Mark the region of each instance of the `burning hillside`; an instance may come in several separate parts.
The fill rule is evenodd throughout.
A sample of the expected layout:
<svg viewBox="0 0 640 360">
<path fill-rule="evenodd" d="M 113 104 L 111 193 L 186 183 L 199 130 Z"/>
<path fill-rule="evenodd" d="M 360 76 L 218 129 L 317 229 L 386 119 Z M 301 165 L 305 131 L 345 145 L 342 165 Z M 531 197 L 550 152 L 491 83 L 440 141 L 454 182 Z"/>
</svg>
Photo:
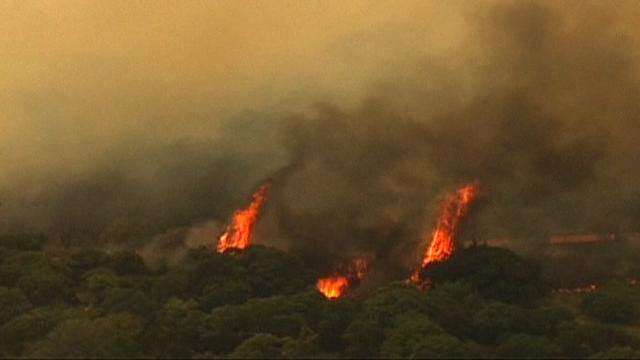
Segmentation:
<svg viewBox="0 0 640 360">
<path fill-rule="evenodd" d="M 413 272 L 409 281 L 417 285 L 424 285 L 425 281 L 421 276 L 421 271 L 433 263 L 445 261 L 452 255 L 455 249 L 455 241 L 460 231 L 460 227 L 479 191 L 479 185 L 477 181 L 458 188 L 454 193 L 446 195 L 443 201 L 442 210 L 435 228 L 431 234 L 431 240 L 421 260 L 420 267 Z M 235 212 L 230 223 L 219 239 L 217 246 L 217 252 L 222 253 L 232 250 L 242 250 L 250 245 L 253 228 L 260 215 L 271 184 L 262 184 L 252 196 L 253 200 L 247 208 Z M 334 275 L 317 279 L 316 288 L 328 299 L 335 299 L 343 296 L 346 291 L 358 285 L 366 275 L 368 268 L 368 262 L 360 256 L 345 266 L 341 266 L 336 270 Z"/>
</svg>

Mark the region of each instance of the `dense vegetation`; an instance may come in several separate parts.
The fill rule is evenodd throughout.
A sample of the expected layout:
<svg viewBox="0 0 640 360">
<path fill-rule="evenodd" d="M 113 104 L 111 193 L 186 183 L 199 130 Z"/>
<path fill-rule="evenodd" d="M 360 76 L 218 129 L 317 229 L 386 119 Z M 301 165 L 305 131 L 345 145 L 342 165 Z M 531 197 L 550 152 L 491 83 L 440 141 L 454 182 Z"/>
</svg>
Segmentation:
<svg viewBox="0 0 640 360">
<path fill-rule="evenodd" d="M 56 251 L 44 250 L 46 238 L 35 236 L 5 236 L 0 239 L 0 357 L 212 357 L 285 358 L 308 357 L 407 357 L 430 358 L 453 357 L 640 357 L 640 340 L 634 333 L 632 325 L 638 322 L 638 290 L 625 284 L 612 283 L 599 291 L 586 295 L 578 306 L 565 306 L 554 298 L 541 278 L 539 265 L 507 250 L 487 247 L 474 247 L 460 251 L 447 262 L 433 266 L 425 275 L 432 279 L 431 289 L 423 291 L 402 282 L 388 284 L 362 297 L 347 296 L 336 301 L 327 301 L 313 288 L 316 277 L 297 256 L 257 245 L 233 256 L 195 249 L 180 264 L 150 269 L 134 252 L 107 253 L 94 249 Z"/>
</svg>

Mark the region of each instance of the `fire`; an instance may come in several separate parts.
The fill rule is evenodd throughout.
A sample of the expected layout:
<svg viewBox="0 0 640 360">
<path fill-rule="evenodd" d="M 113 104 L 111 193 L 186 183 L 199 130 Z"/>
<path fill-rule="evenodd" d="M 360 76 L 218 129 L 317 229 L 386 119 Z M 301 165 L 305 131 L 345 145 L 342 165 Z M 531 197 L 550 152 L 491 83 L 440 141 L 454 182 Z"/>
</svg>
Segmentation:
<svg viewBox="0 0 640 360">
<path fill-rule="evenodd" d="M 345 291 L 349 285 L 349 279 L 344 276 L 337 276 L 333 277 L 330 277 L 319 279 L 316 285 L 317 289 L 328 299 L 335 299 L 340 297 Z"/>
<path fill-rule="evenodd" d="M 263 184 L 257 189 L 253 195 L 253 199 L 250 205 L 246 208 L 235 212 L 231 222 L 227 227 L 225 231 L 220 237 L 217 246 L 217 252 L 222 253 L 230 249 L 244 249 L 249 246 L 251 239 L 253 227 L 259 216 L 262 208 L 267 198 L 267 194 L 271 184 Z"/>
<path fill-rule="evenodd" d="M 316 288 L 328 299 L 335 299 L 340 297 L 345 293 L 348 288 L 353 286 L 363 279 L 367 271 L 367 262 L 363 259 L 359 258 L 352 261 L 352 263 L 347 270 L 347 275 L 338 275 L 319 279 L 316 284 Z"/>
<path fill-rule="evenodd" d="M 460 228 L 460 224 L 467 214 L 470 206 L 477 197 L 479 190 L 479 184 L 475 182 L 466 185 L 458 189 L 455 193 L 449 194 L 445 197 L 442 212 L 438 220 L 436 227 L 431 236 L 431 241 L 423 256 L 421 264 L 421 269 L 415 270 L 408 281 L 417 284 L 422 282 L 420 274 L 420 270 L 425 268 L 434 263 L 443 261 L 449 258 L 453 253 L 455 249 L 455 240 Z"/>
</svg>

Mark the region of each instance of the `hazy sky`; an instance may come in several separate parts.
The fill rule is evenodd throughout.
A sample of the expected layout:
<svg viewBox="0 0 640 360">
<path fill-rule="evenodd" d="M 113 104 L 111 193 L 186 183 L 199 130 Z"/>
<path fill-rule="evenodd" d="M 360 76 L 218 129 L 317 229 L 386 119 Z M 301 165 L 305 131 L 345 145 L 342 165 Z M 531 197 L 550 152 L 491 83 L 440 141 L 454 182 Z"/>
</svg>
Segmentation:
<svg viewBox="0 0 640 360">
<path fill-rule="evenodd" d="M 381 77 L 400 64 L 408 64 L 424 53 L 442 52 L 454 47 L 463 37 L 461 3 L 420 1 L 385 2 L 357 1 L 86 1 L 61 0 L 52 1 L 5 0 L 0 3 L 0 138 L 0 184 L 6 184 L 16 176 L 53 167 L 75 169 L 97 160 L 119 143 L 133 137 L 139 141 L 164 139 L 169 141 L 186 136 L 214 137 L 218 119 L 243 111 L 262 111 L 282 104 L 306 106 L 320 98 L 345 100 L 345 94 L 356 94 L 369 86 L 372 78 Z"/>
<path fill-rule="evenodd" d="M 274 175 L 282 184 L 271 202 L 280 220 L 298 225 L 291 239 L 331 238 L 339 243 L 361 229 L 384 223 L 417 223 L 413 219 L 437 204 L 437 196 L 451 187 L 478 177 L 491 192 L 491 205 L 477 216 L 484 229 L 495 229 L 506 223 L 510 229 L 611 228 L 607 220 L 615 216 L 620 229 L 632 229 L 640 218 L 640 188 L 636 185 L 640 104 L 639 39 L 640 7 L 637 1 L 526 0 L 392 1 L 87 1 L 49 1 L 4 0 L 0 2 L 0 228 L 35 228 L 51 234 L 82 227 L 99 233 L 117 218 L 137 215 L 166 226 L 213 218 L 225 219 L 261 180 Z"/>
</svg>

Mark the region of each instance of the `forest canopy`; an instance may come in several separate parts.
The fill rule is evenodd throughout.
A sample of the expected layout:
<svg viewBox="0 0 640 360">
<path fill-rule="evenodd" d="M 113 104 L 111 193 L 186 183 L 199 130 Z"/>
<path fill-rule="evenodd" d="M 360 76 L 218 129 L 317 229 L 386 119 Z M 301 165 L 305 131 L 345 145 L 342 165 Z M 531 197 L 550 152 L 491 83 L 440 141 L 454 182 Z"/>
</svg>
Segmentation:
<svg viewBox="0 0 640 360">
<path fill-rule="evenodd" d="M 627 284 L 614 282 L 580 298 L 576 304 L 559 299 L 543 278 L 539 264 L 505 249 L 477 245 L 459 250 L 449 261 L 434 265 L 424 273 L 432 280 L 427 291 L 399 280 L 368 291 L 354 292 L 335 300 L 327 300 L 314 287 L 318 275 L 295 254 L 263 246 L 253 246 L 241 252 L 221 254 L 203 248 L 191 250 L 183 260 L 173 265 L 149 266 L 133 251 L 108 251 L 85 248 L 55 250 L 45 246 L 45 237 L 34 235 L 0 237 L 0 357 L 19 357 L 112 358 L 117 357 L 243 358 L 357 357 L 448 358 L 505 357 L 637 357 L 640 352 L 640 339 L 637 335 L 639 290 Z"/>
</svg>

